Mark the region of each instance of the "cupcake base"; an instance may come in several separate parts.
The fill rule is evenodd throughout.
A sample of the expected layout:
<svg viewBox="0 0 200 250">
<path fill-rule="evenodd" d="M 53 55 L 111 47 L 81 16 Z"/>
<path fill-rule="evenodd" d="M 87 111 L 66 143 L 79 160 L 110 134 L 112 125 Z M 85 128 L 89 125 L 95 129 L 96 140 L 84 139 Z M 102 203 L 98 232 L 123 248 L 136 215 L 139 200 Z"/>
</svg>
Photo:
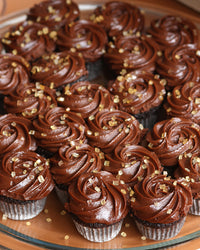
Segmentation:
<svg viewBox="0 0 200 250">
<path fill-rule="evenodd" d="M 137 218 L 135 218 L 135 222 L 140 233 L 144 236 L 152 240 L 165 240 L 176 236 L 180 231 L 185 221 L 185 218 L 187 217 L 185 217 L 176 222 L 168 224 L 156 224 L 143 221 Z"/>
<path fill-rule="evenodd" d="M 116 237 L 119 233 L 120 231 L 122 226 L 123 220 L 120 221 L 114 224 L 110 225 L 96 224 L 88 225 L 85 223 L 81 222 L 76 218 L 73 217 L 73 221 L 78 232 L 86 239 L 93 242 L 105 242 L 111 240 Z"/>
<path fill-rule="evenodd" d="M 68 197 L 69 199 L 68 192 L 68 188 L 66 186 L 62 185 L 56 185 L 55 188 L 56 193 L 58 197 L 58 198 L 62 204 L 63 206 L 67 201 L 68 203 Z"/>
<path fill-rule="evenodd" d="M 0 203 L 0 208 L 1 212 L 7 216 L 7 218 L 14 220 L 25 220 L 33 218 L 37 216 L 44 208 L 46 201 L 46 197 L 40 200 L 28 201 L 22 201 L 4 197 L 2 198 L 1 196 Z"/>
<path fill-rule="evenodd" d="M 190 214 L 196 215 L 200 216 L 200 199 L 193 199 L 193 203 L 192 206 L 189 211 Z"/>
</svg>

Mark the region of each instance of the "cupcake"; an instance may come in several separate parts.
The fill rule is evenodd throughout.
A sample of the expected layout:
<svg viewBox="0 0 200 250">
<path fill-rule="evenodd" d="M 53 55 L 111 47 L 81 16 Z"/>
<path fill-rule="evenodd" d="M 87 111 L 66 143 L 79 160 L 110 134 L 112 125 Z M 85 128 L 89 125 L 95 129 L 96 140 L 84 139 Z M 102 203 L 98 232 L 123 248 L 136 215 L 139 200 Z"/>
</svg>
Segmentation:
<svg viewBox="0 0 200 250">
<path fill-rule="evenodd" d="M 199 152 L 194 154 L 188 153 L 189 154 L 180 155 L 178 161 L 178 167 L 175 172 L 174 174 L 175 178 L 179 179 L 180 178 L 185 178 L 185 179 L 189 184 L 191 188 L 193 199 L 193 204 L 189 212 L 192 214 L 196 215 L 200 215 L 200 154 Z"/>
<path fill-rule="evenodd" d="M 27 152 L 21 151 L 5 154 L 0 163 L 0 210 L 9 218 L 15 220 L 25 220 L 30 219 L 38 215 L 43 209 L 45 205 L 46 199 L 49 194 L 54 188 L 54 183 L 49 170 L 49 162 L 44 158 L 40 156 L 34 152 L 28 151 Z"/>
<path fill-rule="evenodd" d="M 0 116 L 0 158 L 1 158 L 5 155 L 3 154 L 19 151 L 35 151 L 37 147 L 35 139 L 32 134 L 33 134 L 33 129 L 31 121 L 23 117 L 19 117 L 14 114 L 6 114 Z"/>
<path fill-rule="evenodd" d="M 157 43 L 159 46 L 161 51 L 162 51 L 170 47 L 176 47 L 185 44 L 193 44 L 198 47 L 199 39 L 199 32 L 195 24 L 189 20 L 185 18 L 179 16 L 167 15 L 166 15 L 162 17 L 161 18 L 152 20 L 150 27 L 147 31 Z"/>
<path fill-rule="evenodd" d="M 118 76 L 109 89 L 112 94 L 119 99 L 118 105 L 120 110 L 127 112 L 135 116 L 144 127 L 151 129 L 157 120 L 159 116 L 159 109 L 161 109 L 161 105 L 163 101 L 166 92 L 164 87 L 165 81 L 164 79 L 159 79 L 159 76 L 153 74 L 149 72 L 131 72 L 123 76 Z"/>
<path fill-rule="evenodd" d="M 84 143 L 83 144 L 75 143 L 67 143 L 60 147 L 56 155 L 53 156 L 50 160 L 51 169 L 51 173 L 56 184 L 56 191 L 61 202 L 62 202 L 63 206 L 66 201 L 67 203 L 68 194 L 67 190 L 70 183 L 76 179 L 81 175 L 86 172 L 100 171 L 102 168 L 102 163 L 101 159 L 103 155 L 99 153 L 99 152 L 89 145 Z"/>
<path fill-rule="evenodd" d="M 153 129 L 147 133 L 146 139 L 148 143 L 148 149 L 156 153 L 161 162 L 161 164 L 169 169 L 172 168 L 172 171 L 177 167 L 179 155 L 186 153 L 190 153 L 194 154 L 195 152 L 199 152 L 200 148 L 200 143 L 199 145 L 200 137 L 200 126 L 188 119 L 176 117 L 169 119 L 158 122 L 154 125 Z"/>
<path fill-rule="evenodd" d="M 50 53 L 54 51 L 55 49 L 55 45 L 56 35 L 55 31 L 50 31 L 48 27 L 38 23 L 33 23 L 35 22 L 28 20 L 30 21 L 26 21 L 22 22 L 15 26 L 11 27 L 10 31 L 6 33 L 2 39 L 1 40 L 5 48 L 6 52 L 11 52 L 15 55 L 17 54 L 22 56 L 28 61 L 33 61 L 46 53 Z"/>
<path fill-rule="evenodd" d="M 120 180 L 124 181 L 128 185 L 132 187 L 139 181 L 150 175 L 154 173 L 161 173 L 163 169 L 159 160 L 155 153 L 148 150 L 144 147 L 139 145 L 131 144 L 132 145 L 121 146 L 117 146 L 114 151 L 109 154 L 105 154 L 105 159 L 104 161 L 103 170 L 110 172 Z"/>
<path fill-rule="evenodd" d="M 120 232 L 123 220 L 126 216 L 128 212 L 128 191 L 126 185 L 119 182 L 112 174 L 105 171 L 95 172 L 85 173 L 81 175 L 77 180 L 71 183 L 68 189 L 69 195 L 69 202 L 65 204 L 67 211 L 71 213 L 75 225 L 78 232 L 85 238 L 90 241 L 99 242 L 103 242 L 108 241 L 116 237 L 119 232 Z"/>
<path fill-rule="evenodd" d="M 106 33 L 103 28 L 96 24 L 88 20 L 81 19 L 68 25 L 66 25 L 58 31 L 58 38 L 56 43 L 59 49 L 64 50 L 69 50 L 73 52 L 76 51 L 79 53 L 81 53 L 86 62 L 86 66 L 89 72 L 88 79 L 92 80 L 102 74 L 102 61 L 101 59 L 105 52 L 105 47 L 107 43 L 107 37 Z"/>
<path fill-rule="evenodd" d="M 68 108 L 73 112 L 80 114 L 82 118 L 87 119 L 85 118 L 93 117 L 98 111 L 105 110 L 116 109 L 117 107 L 116 100 L 105 87 L 97 83 L 92 83 L 88 81 L 83 81 L 73 84 L 71 87 L 67 86 L 63 92 L 57 99 L 59 105 L 65 107 L 63 108 Z"/>
<path fill-rule="evenodd" d="M 193 44 L 183 44 L 185 45 L 181 45 L 174 48 L 170 48 L 170 47 L 166 49 L 163 55 L 158 58 L 156 66 L 156 71 L 162 78 L 166 79 L 167 83 L 166 86 L 167 90 L 171 90 L 172 89 L 176 86 L 178 85 L 182 85 L 186 82 L 193 81 L 197 81 L 197 83 L 200 79 L 200 63 L 198 54 L 198 50 L 197 50 L 195 45 Z"/>
<path fill-rule="evenodd" d="M 110 111 L 104 110 L 105 111 L 100 111 L 93 117 L 88 118 L 87 123 L 88 128 L 86 130 L 86 135 L 88 139 L 88 143 L 94 147 L 98 147 L 105 153 L 110 153 L 115 149 L 117 145 L 138 144 L 141 142 L 146 131 L 140 123 L 134 117 L 127 113 L 119 110 Z"/>
<path fill-rule="evenodd" d="M 155 71 L 157 56 L 157 48 L 158 46 L 151 37 L 143 35 L 139 36 L 134 35 L 130 36 L 117 36 L 114 42 L 110 41 L 104 57 L 105 62 L 110 69 L 117 75 L 121 74 L 123 75 L 132 71 L 137 70 L 145 71 L 149 72 L 153 72 Z"/>
<path fill-rule="evenodd" d="M 198 82 L 194 82 L 191 81 L 187 82 L 182 85 L 178 85 L 170 92 L 168 92 L 166 100 L 163 106 L 164 106 L 165 112 L 166 110 L 167 117 L 176 117 L 185 118 L 189 119 L 198 124 L 200 124 L 200 83 Z"/>
<path fill-rule="evenodd" d="M 86 142 L 85 132 L 85 128 L 84 123 L 81 117 L 72 112 L 68 111 L 61 107 L 54 107 L 46 112 L 46 113 L 40 116 L 40 115 L 35 119 L 33 121 L 34 136 L 36 140 L 39 147 L 37 152 L 43 155 L 48 158 L 58 151 L 59 147 L 61 147 L 64 143 L 74 141 L 72 142 L 77 142 L 81 143 Z"/>
<path fill-rule="evenodd" d="M 19 85 L 23 85 L 28 83 L 30 74 L 29 72 L 30 70 L 30 66 L 28 62 L 22 57 L 20 56 L 7 53 L 8 54 L 4 54 L 0 55 L 0 94 L 6 95 L 11 93 Z"/>
<path fill-rule="evenodd" d="M 28 119 L 32 120 L 38 117 L 38 115 L 42 115 L 48 111 L 50 109 L 57 106 L 56 97 L 56 96 L 55 92 L 51 89 L 45 86 L 38 83 L 36 85 L 32 83 L 27 84 L 23 86 L 23 85 L 18 86 L 15 90 L 4 98 L 4 106 L 5 110 L 9 113 L 13 113 L 19 116 L 22 116 Z"/>
<path fill-rule="evenodd" d="M 131 211 L 133 215 L 136 225 L 140 233 L 144 236 L 150 239 L 155 240 L 165 240 L 173 237 L 177 235 L 180 231 L 185 221 L 187 215 L 192 204 L 192 195 L 191 191 L 186 182 L 182 181 L 178 181 L 164 175 L 155 175 L 153 176 L 148 176 L 142 181 L 137 183 L 134 187 L 134 195 L 131 199 Z"/>
<path fill-rule="evenodd" d="M 144 16 L 141 12 L 139 8 L 131 4 L 125 2 L 115 1 L 108 1 L 110 2 L 106 2 L 103 6 L 99 6 L 95 9 L 90 17 L 90 18 L 93 22 L 98 24 L 104 28 L 110 38 L 120 35 L 124 34 L 127 35 L 139 34 L 143 32 L 144 26 Z"/>
<path fill-rule="evenodd" d="M 27 19 L 30 20 L 40 23 L 47 26 L 51 29 L 58 29 L 68 23 L 70 23 L 74 21 L 79 18 L 80 12 L 77 4 L 74 2 L 70 0 L 66 1 L 67 0 L 46 0 L 34 5 L 29 10 Z"/>
<path fill-rule="evenodd" d="M 82 80 L 87 77 L 88 73 L 85 66 L 85 61 L 81 54 L 79 53 L 67 51 L 61 52 L 56 52 L 49 54 L 43 56 L 37 60 L 32 64 L 31 74 L 31 78 L 36 82 L 40 82 L 46 86 L 57 89 L 63 87 L 68 84 L 71 84 L 78 81 Z"/>
</svg>

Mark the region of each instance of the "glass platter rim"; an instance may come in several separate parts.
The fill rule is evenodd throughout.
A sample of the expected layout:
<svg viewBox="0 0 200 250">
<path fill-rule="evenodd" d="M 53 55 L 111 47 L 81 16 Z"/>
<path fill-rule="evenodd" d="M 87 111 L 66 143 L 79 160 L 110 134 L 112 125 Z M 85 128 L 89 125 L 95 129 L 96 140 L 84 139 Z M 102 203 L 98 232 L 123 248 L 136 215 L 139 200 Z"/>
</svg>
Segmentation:
<svg viewBox="0 0 200 250">
<path fill-rule="evenodd" d="M 7 226 L 0 223 L 0 232 L 20 241 L 30 244 L 34 246 L 43 247 L 50 249 L 58 249 L 81 250 L 85 250 L 88 248 L 83 248 L 77 247 L 58 244 L 31 237 L 31 236 L 22 233 Z M 115 250 L 123 249 L 128 250 L 143 250 L 159 248 L 170 247 L 195 239 L 200 237 L 200 230 L 196 231 L 180 237 L 176 238 L 169 239 L 163 242 L 156 242 L 148 245 L 132 247 L 120 248 L 115 248 Z M 7 28 L 11 25 L 18 23 L 21 21 L 25 20 L 26 14 L 29 9 L 22 9 L 24 10 L 19 10 L 6 15 L 0 18 L 0 30 Z M 168 13 L 169 9 L 163 9 L 155 10 L 151 5 L 143 6 L 143 3 L 142 6 L 138 6 L 142 9 L 149 12 L 153 12 L 158 15 L 164 14 Z M 83 3 L 79 4 L 80 10 L 91 10 L 95 8 L 100 3 L 99 1 L 94 3 Z M 105 250 L 109 250 L 111 248 L 100 248 Z M 199 28 L 200 23 L 196 23 Z M 99 248 L 95 248 L 95 250 L 100 250 Z M 180 14 L 180 11 L 177 13 Z"/>
</svg>

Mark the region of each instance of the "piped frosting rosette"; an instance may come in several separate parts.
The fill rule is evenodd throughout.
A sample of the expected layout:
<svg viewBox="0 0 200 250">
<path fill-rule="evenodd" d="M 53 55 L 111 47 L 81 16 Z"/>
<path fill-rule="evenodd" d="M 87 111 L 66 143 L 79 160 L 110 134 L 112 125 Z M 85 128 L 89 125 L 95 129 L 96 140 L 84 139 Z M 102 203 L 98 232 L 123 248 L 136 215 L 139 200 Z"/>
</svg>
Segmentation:
<svg viewBox="0 0 200 250">
<path fill-rule="evenodd" d="M 87 120 L 88 130 L 87 128 L 86 134 L 88 139 L 88 143 L 95 147 L 100 148 L 103 152 L 107 153 L 112 151 L 118 145 L 126 145 L 130 143 L 138 144 L 140 143 L 145 132 L 146 132 L 142 125 L 135 118 L 129 114 L 120 110 L 108 111 L 99 111 L 95 116 L 91 117 Z"/>
<path fill-rule="evenodd" d="M 153 177 L 149 176 L 142 181 L 137 183 L 134 187 L 134 195 L 131 199 L 131 205 L 132 211 L 135 216 L 143 221 L 147 221 L 151 223 L 162 224 L 167 224 L 171 223 L 176 222 L 182 219 L 187 215 L 190 208 L 192 204 L 192 198 L 191 191 L 186 182 L 182 181 L 178 181 L 170 178 L 163 175 L 154 175 Z"/>
<path fill-rule="evenodd" d="M 55 153 L 58 149 L 61 146 L 65 143 L 70 141 L 79 142 L 85 142 L 86 139 L 84 134 L 85 130 L 85 126 L 83 125 L 81 117 L 71 112 L 67 112 L 64 108 L 60 107 L 56 107 L 51 109 L 43 115 L 37 117 L 37 119 L 33 120 L 34 133 L 34 137 L 35 137 L 39 146 L 51 152 Z"/>
<path fill-rule="evenodd" d="M 199 52 L 193 44 L 185 44 L 174 48 L 170 48 L 166 49 L 162 57 L 161 55 L 157 61 L 156 71 L 160 74 L 160 76 L 167 80 L 166 88 L 170 90 L 171 89 L 178 85 L 182 85 L 186 82 L 192 81 L 196 81 L 198 82 L 200 78 L 200 70 Z"/>
<path fill-rule="evenodd" d="M 95 151 L 95 149 L 89 145 L 84 143 L 82 144 L 77 144 L 79 143 L 72 144 L 68 143 L 60 147 L 57 154 L 55 155 L 50 159 L 51 163 L 51 172 L 56 183 L 59 184 L 63 184 L 68 185 L 82 174 L 86 172 L 99 171 L 102 169 L 102 165 L 101 158 L 99 153 Z"/>
<path fill-rule="evenodd" d="M 137 145 L 131 144 L 133 145 L 122 146 L 117 146 L 114 151 L 109 154 L 105 154 L 105 159 L 103 169 L 111 173 L 119 179 L 124 181 L 127 184 L 133 187 L 137 182 L 154 173 L 161 173 L 162 169 L 160 161 L 155 153 L 148 150 L 144 146 Z"/>
<path fill-rule="evenodd" d="M 144 27 L 144 17 L 139 8 L 128 3 L 115 1 L 112 1 L 105 3 L 105 5 L 96 8 L 90 18 L 93 22 L 98 24 L 102 26 L 106 31 L 110 37 L 116 36 L 120 34 L 129 35 L 135 34 L 138 32 L 142 32 Z"/>
<path fill-rule="evenodd" d="M 52 191 L 54 187 L 54 183 L 49 170 L 49 163 L 46 159 L 39 155 L 34 152 L 28 151 L 29 152 L 19 151 L 17 152 L 9 153 L 5 155 L 1 161 L 0 174 L 0 195 L 19 200 L 39 200 L 45 198 Z"/>
<path fill-rule="evenodd" d="M 124 219 L 128 212 L 128 204 L 127 202 L 128 192 L 127 188 L 125 184 L 121 184 L 112 174 L 105 171 L 99 171 L 101 172 L 86 173 L 81 175 L 76 182 L 73 182 L 69 187 L 68 191 L 70 196 L 69 203 L 66 204 L 66 209 L 77 217 L 81 220 L 86 223 L 92 224 L 96 223 L 103 224 L 101 223 L 110 225 Z"/>
<path fill-rule="evenodd" d="M 5 95 L 9 94 L 19 85 L 23 85 L 28 83 L 29 81 L 29 74 L 30 66 L 29 64 L 23 57 L 7 53 L 8 54 L 4 54 L 0 55 L 0 93 Z"/>
<path fill-rule="evenodd" d="M 188 119 L 175 117 L 170 119 L 161 121 L 155 124 L 152 130 L 147 134 L 146 139 L 148 143 L 148 147 L 151 151 L 155 152 L 160 160 L 162 165 L 167 166 L 175 166 L 178 162 L 178 158 L 180 154 L 188 153 L 192 153 L 199 152 L 200 148 L 200 143 L 199 145 L 200 137 L 200 126 Z"/>
<path fill-rule="evenodd" d="M 4 154 L 11 152 L 19 151 L 32 151 L 36 150 L 36 142 L 33 136 L 32 135 L 33 128 L 31 123 L 32 122 L 27 119 L 22 117 L 17 117 L 16 115 L 12 114 L 8 114 L 0 116 L 0 158 L 2 158 Z"/>
</svg>

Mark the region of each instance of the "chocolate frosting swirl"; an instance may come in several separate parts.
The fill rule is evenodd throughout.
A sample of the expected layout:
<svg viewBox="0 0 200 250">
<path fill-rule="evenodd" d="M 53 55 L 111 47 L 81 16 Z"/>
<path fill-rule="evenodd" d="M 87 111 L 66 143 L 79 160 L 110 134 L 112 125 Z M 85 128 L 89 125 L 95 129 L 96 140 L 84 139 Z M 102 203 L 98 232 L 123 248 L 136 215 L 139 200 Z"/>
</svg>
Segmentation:
<svg viewBox="0 0 200 250">
<path fill-rule="evenodd" d="M 192 44 L 186 44 L 184 45 L 178 46 L 174 48 L 170 48 L 166 49 L 163 55 L 163 58 L 161 55 L 157 61 L 156 70 L 161 76 L 167 80 L 167 83 L 166 88 L 170 90 L 171 89 L 178 85 L 184 84 L 185 82 L 192 81 L 197 81 L 197 83 L 200 79 L 200 63 L 199 59 L 197 55 L 197 51 L 194 45 Z"/>
<path fill-rule="evenodd" d="M 49 162 L 44 158 L 34 152 L 28 151 L 30 152 L 19 151 L 11 154 L 9 153 L 5 155 L 1 161 L 0 176 L 0 194 L 7 197 L 19 200 L 39 200 L 45 197 L 52 191 L 54 187 L 54 183 L 49 170 Z"/>
<path fill-rule="evenodd" d="M 64 143 L 72 141 L 75 142 L 85 142 L 86 140 L 84 133 L 85 131 L 84 123 L 79 122 L 83 120 L 73 112 L 67 112 L 64 108 L 60 107 L 54 107 L 41 116 L 39 115 L 37 119 L 33 120 L 33 126 L 35 131 L 34 135 L 36 139 L 39 146 L 46 149 L 51 152 L 56 152 Z"/>
<path fill-rule="evenodd" d="M 9 32 L 6 33 L 2 39 L 2 41 L 6 50 L 6 51 L 11 52 L 14 54 L 18 54 L 22 56 L 27 60 L 29 61 L 33 61 L 46 53 L 51 53 L 55 48 L 55 44 L 56 36 L 55 31 L 49 31 L 48 27 L 38 23 L 35 23 L 29 20 L 29 21 L 22 22 L 17 25 L 12 27 Z"/>
<path fill-rule="evenodd" d="M 57 44 L 60 49 L 75 51 L 82 53 L 83 57 L 86 61 L 87 62 L 93 62 L 99 60 L 105 52 L 105 46 L 107 42 L 107 36 L 103 28 L 101 27 L 97 24 L 92 23 L 91 21 L 85 20 L 82 19 L 75 22 L 70 25 L 66 25 L 62 28 L 59 30 Z"/>
<path fill-rule="evenodd" d="M 177 165 L 178 161 L 178 155 L 185 153 L 194 153 L 200 151 L 200 126 L 188 119 L 175 117 L 170 119 L 161 121 L 155 124 L 152 130 L 147 134 L 146 139 L 148 143 L 148 148 L 156 153 L 159 158 L 161 162 L 164 166 L 172 166 Z"/>
<path fill-rule="evenodd" d="M 112 1 L 105 3 L 105 5 L 96 8 L 90 18 L 93 22 L 97 23 L 103 27 L 106 31 L 110 37 L 111 37 L 123 34 L 130 35 L 134 34 L 138 32 L 142 32 L 144 27 L 144 16 L 137 7 L 131 4 L 123 2 L 113 1 Z"/>
<path fill-rule="evenodd" d="M 47 26 L 52 29 L 57 29 L 66 24 L 66 23 L 70 23 L 74 21 L 78 18 L 79 18 L 80 12 L 77 4 L 70 0 L 47 0 L 49 1 L 44 1 L 34 5 L 29 11 L 28 16 L 28 20 L 32 20 Z"/>
<path fill-rule="evenodd" d="M 199 199 L 200 197 L 200 152 L 193 154 L 188 154 L 180 155 L 178 161 L 178 168 L 176 169 L 174 174 L 175 178 L 185 178 L 185 179 L 190 185 L 192 192 L 193 198 L 195 199 Z"/>
<path fill-rule="evenodd" d="M 166 91 L 163 83 L 164 81 L 159 79 L 159 76 L 153 74 L 149 72 L 131 72 L 123 76 L 118 76 L 112 85 L 109 89 L 112 94 L 119 97 L 119 103 L 120 110 L 133 114 L 143 113 L 148 111 L 152 108 L 157 107 L 162 103 Z"/>
<path fill-rule="evenodd" d="M 109 42 L 108 45 L 107 51 L 104 56 L 105 61 L 114 72 L 118 73 L 128 72 L 136 70 L 142 70 L 152 72 L 155 70 L 155 65 L 157 57 L 157 45 L 152 38 L 143 35 L 138 37 L 136 36 L 120 36 L 116 38 L 114 42 Z"/>
<path fill-rule="evenodd" d="M 78 113 L 80 113 L 83 118 L 88 118 L 93 116 L 99 111 L 104 110 L 108 110 L 117 108 L 117 106 L 114 102 L 114 98 L 106 88 L 101 85 L 96 83 L 92 83 L 88 81 L 81 81 L 83 82 L 78 82 L 72 85 L 71 87 L 67 86 L 63 94 L 57 98 L 59 104 L 62 106 L 66 108 L 70 108 L 71 111 Z"/>
<path fill-rule="evenodd" d="M 132 198 L 131 206 L 133 214 L 138 218 L 144 221 L 147 221 L 151 223 L 167 224 L 175 222 L 181 219 L 186 216 L 192 204 L 192 197 L 190 188 L 184 183 L 186 182 L 176 181 L 167 177 L 163 175 L 156 175 L 153 177 L 146 177 L 142 182 L 138 182 L 134 187 L 134 198 Z"/>
<path fill-rule="evenodd" d="M 185 118 L 190 119 L 196 123 L 200 124 L 200 83 L 196 82 L 186 82 L 185 84 L 176 86 L 173 90 L 172 92 L 168 92 L 167 99 L 167 100 L 164 105 L 164 107 L 169 117 L 181 117 Z"/>
<path fill-rule="evenodd" d="M 17 117 L 16 115 L 12 114 L 8 114 L 0 116 L 0 158 L 2 158 L 4 154 L 11 152 L 20 151 L 27 151 L 31 150 L 32 151 L 36 150 L 36 144 L 35 140 L 32 136 L 31 133 L 32 129 L 32 125 L 30 121 L 28 119 L 21 117 Z"/>
<path fill-rule="evenodd" d="M 85 66 L 85 61 L 81 54 L 79 53 L 75 53 L 68 51 L 64 51 L 62 52 L 49 54 L 42 57 L 32 64 L 31 77 L 36 81 L 42 82 L 43 84 L 48 86 L 52 88 L 57 88 L 61 86 L 75 82 L 83 76 L 87 75 L 88 73 Z"/>
<path fill-rule="evenodd" d="M 38 83 L 36 85 L 31 83 L 26 85 L 17 87 L 14 92 L 13 92 L 9 95 L 5 97 L 4 98 L 4 104 L 5 110 L 9 113 L 14 113 L 16 114 L 24 117 L 31 120 L 36 118 L 39 115 L 41 115 L 45 113 L 50 109 L 57 106 L 56 97 L 55 92 L 51 89 Z"/>
<path fill-rule="evenodd" d="M 86 134 L 87 134 L 88 141 L 90 145 L 100 148 L 103 152 L 108 153 L 112 151 L 118 145 L 136 144 L 139 144 L 145 132 L 145 128 L 144 130 L 143 127 L 134 117 L 127 113 L 119 110 L 112 111 L 102 111 L 98 112 L 95 116 L 87 120 L 88 129 Z"/>
<path fill-rule="evenodd" d="M 0 55 L 0 93 L 5 95 L 9 94 L 13 91 L 14 91 L 17 86 L 27 84 L 29 81 L 29 74 L 30 66 L 28 62 L 22 57 L 7 53 L 8 54 Z"/>
<path fill-rule="evenodd" d="M 114 151 L 109 154 L 105 154 L 105 159 L 103 169 L 106 171 L 110 172 L 119 179 L 124 181 L 127 185 L 133 186 L 139 181 L 140 181 L 147 176 L 152 174 L 156 172 L 157 173 L 161 173 L 162 169 L 160 161 L 155 153 L 148 150 L 144 147 L 139 145 L 128 145 L 124 147 L 120 146 L 117 146 Z"/>
<path fill-rule="evenodd" d="M 76 179 L 82 174 L 86 172 L 99 171 L 102 169 L 102 164 L 101 159 L 99 155 L 95 150 L 94 148 L 85 143 L 72 145 L 70 143 L 64 145 L 60 147 L 58 153 L 55 155 L 50 159 L 51 169 L 51 175 L 52 173 L 54 179 L 57 184 L 62 184 L 69 185 L 72 181 Z"/>
<path fill-rule="evenodd" d="M 80 176 L 77 181 L 72 183 L 69 187 L 68 190 L 70 197 L 70 201 L 65 206 L 67 210 L 76 216 L 82 221 L 86 223 L 97 223 L 110 225 L 115 223 L 125 218 L 128 212 L 128 207 L 127 196 L 128 192 L 125 184 L 121 184 L 112 174 L 105 171 L 90 173 L 85 173 Z"/>
<path fill-rule="evenodd" d="M 151 22 L 151 26 L 148 32 L 152 37 L 159 45 L 160 49 L 163 50 L 169 47 L 174 47 L 185 44 L 193 44 L 197 46 L 199 42 L 199 37 L 198 30 L 194 23 L 193 24 L 190 20 L 178 16 L 166 15 L 159 19 L 155 19 Z"/>
</svg>

